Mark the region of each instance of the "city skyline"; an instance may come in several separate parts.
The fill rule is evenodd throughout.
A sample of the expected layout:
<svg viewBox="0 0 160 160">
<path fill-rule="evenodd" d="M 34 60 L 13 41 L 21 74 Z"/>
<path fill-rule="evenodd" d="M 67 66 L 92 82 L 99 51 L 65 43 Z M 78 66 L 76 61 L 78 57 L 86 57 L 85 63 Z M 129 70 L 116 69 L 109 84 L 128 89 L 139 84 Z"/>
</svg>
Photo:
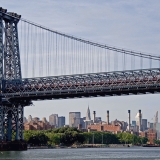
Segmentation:
<svg viewBox="0 0 160 160">
<path fill-rule="evenodd" d="M 154 3 L 150 0 L 146 0 L 145 2 L 136 0 L 133 2 L 125 0 L 118 1 L 106 1 L 102 0 L 88 1 L 84 1 L 76 2 L 72 0 L 64 1 L 63 0 L 55 1 L 48 0 L 44 2 L 43 0 L 35 1 L 20 1 L 14 0 L 10 2 L 2 0 L 1 6 L 8 9 L 8 11 L 12 11 L 22 15 L 23 18 L 49 27 L 49 28 L 80 37 L 102 43 L 108 44 L 112 46 L 118 46 L 121 48 L 127 48 L 133 50 L 137 50 L 148 53 L 158 54 L 160 50 L 160 44 L 159 46 L 160 36 L 159 22 L 160 16 L 159 10 L 160 4 L 159 0 L 155 0 Z M 98 115 L 102 115 L 102 119 L 106 119 L 106 111 L 109 110 L 111 117 L 121 119 L 127 119 L 127 110 L 131 109 L 131 118 L 136 114 L 139 109 L 141 109 L 143 113 L 150 122 L 154 115 L 159 109 L 159 94 L 150 94 L 146 95 L 113 97 L 103 97 L 80 99 L 58 100 L 33 102 L 34 106 L 27 106 L 24 110 L 24 116 L 32 114 L 35 117 L 41 117 L 49 115 L 49 113 L 60 113 L 65 116 L 67 115 L 69 111 L 81 111 L 82 115 L 86 115 L 86 109 L 89 103 L 91 111 L 96 110 Z M 151 109 L 153 113 L 149 113 Z M 67 123 L 68 119 L 66 119 Z"/>
<path fill-rule="evenodd" d="M 60 117 L 65 117 L 65 119 L 68 119 L 68 121 L 65 122 L 65 125 L 69 125 L 69 120 L 70 113 L 80 113 L 80 118 L 85 118 L 83 117 L 87 118 L 87 116 L 86 115 L 88 114 L 84 115 L 82 115 L 80 111 L 72 112 L 73 111 L 69 112 L 68 111 L 68 116 L 65 116 L 60 114 L 60 116 L 59 115 L 59 113 L 53 113 L 50 115 L 47 116 L 49 117 L 44 117 L 44 116 L 41 118 L 39 119 L 47 118 L 45 119 L 49 122 L 50 121 L 50 117 L 53 115 L 56 115 L 58 120 L 59 116 Z M 109 111 L 109 120 L 110 122 L 116 120 L 116 119 L 121 121 L 127 122 L 127 124 L 129 119 L 128 118 L 128 117 L 127 118 L 127 119 L 119 119 L 118 117 L 115 119 L 112 119 L 111 115 L 110 117 L 110 112 L 108 109 L 106 112 L 106 118 L 101 120 L 103 121 L 101 122 L 107 122 L 107 111 Z M 157 119 L 158 120 L 158 117 L 157 118 L 156 115 L 157 113 L 157 117 L 158 115 L 158 111 L 154 114 L 152 119 L 150 120 L 146 117 L 145 116 L 143 113 L 143 111 L 141 111 L 141 117 L 143 121 L 144 119 L 148 121 L 146 122 L 154 123 L 155 121 L 155 116 Z M 132 111 L 130 110 L 129 109 L 130 113 L 131 123 L 132 126 L 132 121 L 135 121 L 136 123 L 138 115 L 139 114 L 139 110 L 137 110 L 137 112 L 135 116 L 132 115 Z M 86 112 L 87 113 L 88 113 L 88 108 L 90 112 L 90 115 L 91 119 L 89 120 L 93 120 L 94 119 L 93 116 L 93 111 L 91 111 L 89 107 L 88 105 Z M 39 116 L 35 117 L 31 115 L 29 115 L 26 117 L 24 118 L 30 119 L 30 116 L 32 116 L 32 118 L 40 118 L 38 117 Z M 96 117 L 100 117 L 102 116 L 100 115 L 97 116 L 97 111 L 95 111 L 96 115 Z M 127 109 L 127 117 L 128 116 L 128 111 Z M 56 125 L 54 124 L 51 125 L 55 125 L 55 128 L 57 124 Z M 157 121 L 156 121 L 157 124 L 159 122 Z M 58 123 L 58 122 L 56 119 L 57 123 Z"/>
</svg>

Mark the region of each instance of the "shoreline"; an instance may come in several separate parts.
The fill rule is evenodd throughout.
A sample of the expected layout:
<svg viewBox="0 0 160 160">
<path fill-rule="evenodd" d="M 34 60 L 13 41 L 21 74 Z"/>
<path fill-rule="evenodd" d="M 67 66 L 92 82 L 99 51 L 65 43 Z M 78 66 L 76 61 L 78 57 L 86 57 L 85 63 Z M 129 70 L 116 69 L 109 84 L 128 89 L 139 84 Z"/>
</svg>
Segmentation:
<svg viewBox="0 0 160 160">
<path fill-rule="evenodd" d="M 129 144 L 111 144 L 107 145 L 97 144 L 85 144 L 83 145 L 68 146 L 54 146 L 50 147 L 46 146 L 35 146 L 27 147 L 27 149 L 65 149 L 76 148 L 74 149 L 79 148 L 126 148 L 133 147 L 133 145 Z"/>
</svg>

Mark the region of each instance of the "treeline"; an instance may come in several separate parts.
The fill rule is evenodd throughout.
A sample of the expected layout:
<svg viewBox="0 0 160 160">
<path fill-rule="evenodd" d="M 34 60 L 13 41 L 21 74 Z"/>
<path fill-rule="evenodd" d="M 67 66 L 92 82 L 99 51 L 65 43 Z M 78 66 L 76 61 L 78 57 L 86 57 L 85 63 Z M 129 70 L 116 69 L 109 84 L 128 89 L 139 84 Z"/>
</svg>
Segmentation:
<svg viewBox="0 0 160 160">
<path fill-rule="evenodd" d="M 50 130 L 41 131 L 33 130 L 24 131 L 24 138 L 28 143 L 29 144 L 33 146 L 48 145 L 52 145 L 50 146 L 57 145 L 70 146 L 74 144 L 126 144 L 136 144 L 138 145 L 147 143 L 148 139 L 143 137 L 144 138 L 128 133 L 124 133 L 114 134 L 107 132 L 83 132 L 77 129 L 78 128 L 68 127 L 61 127 L 63 128 L 59 128 Z"/>
</svg>

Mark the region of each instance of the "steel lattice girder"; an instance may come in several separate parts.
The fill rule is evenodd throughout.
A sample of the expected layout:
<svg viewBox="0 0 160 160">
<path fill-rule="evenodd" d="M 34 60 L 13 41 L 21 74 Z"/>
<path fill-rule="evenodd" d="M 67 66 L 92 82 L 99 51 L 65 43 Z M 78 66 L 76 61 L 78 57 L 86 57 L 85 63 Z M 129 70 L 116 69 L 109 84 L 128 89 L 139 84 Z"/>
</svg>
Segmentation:
<svg viewBox="0 0 160 160">
<path fill-rule="evenodd" d="M 132 90 L 136 91 L 137 93 L 142 91 L 147 92 L 151 92 L 148 90 L 154 91 L 158 91 L 160 86 L 160 69 L 146 69 L 144 70 L 138 70 L 118 72 L 113 72 L 86 74 L 77 75 L 63 76 L 46 77 L 36 78 L 30 78 L 19 80 L 8 80 L 4 82 L 5 84 L 5 90 L 2 96 L 10 98 L 27 97 L 34 96 L 34 99 L 39 99 L 40 94 L 44 95 L 48 95 L 47 94 L 53 95 L 53 97 L 57 95 L 66 94 L 66 98 L 68 94 L 75 94 L 75 98 L 79 93 L 89 93 L 94 92 L 95 96 L 97 91 L 97 95 L 104 91 L 107 96 L 107 92 L 110 96 L 113 92 L 114 95 L 117 91 L 117 94 L 123 94 L 123 92 L 127 90 L 127 93 L 132 93 L 133 91 Z"/>
<path fill-rule="evenodd" d="M 11 79 L 21 79 L 21 67 L 20 62 L 19 45 L 18 40 L 17 23 L 19 22 L 15 21 L 9 21 L 5 19 L 5 36 L 4 53 L 4 79 L 10 80 Z"/>
<path fill-rule="evenodd" d="M 1 16 L 0 17 L 0 83 L 1 83 L 3 72 L 3 20 Z M 1 13 L 0 12 L 0 14 L 1 14 Z"/>
<path fill-rule="evenodd" d="M 12 134 L 14 136 L 15 140 L 18 140 L 23 139 L 23 106 L 19 105 L 12 105 L 8 106 L 4 105 L 0 105 L 0 140 L 9 140 L 9 142 L 12 138 Z M 10 118 L 10 123 L 9 121 Z"/>
</svg>

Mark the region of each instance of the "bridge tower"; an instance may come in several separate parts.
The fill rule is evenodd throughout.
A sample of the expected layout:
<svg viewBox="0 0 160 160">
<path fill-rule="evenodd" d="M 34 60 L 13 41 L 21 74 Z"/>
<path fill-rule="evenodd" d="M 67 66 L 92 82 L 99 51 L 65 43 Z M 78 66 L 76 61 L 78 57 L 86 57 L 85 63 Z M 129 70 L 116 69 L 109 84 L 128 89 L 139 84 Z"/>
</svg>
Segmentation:
<svg viewBox="0 0 160 160">
<path fill-rule="evenodd" d="M 22 141 L 23 139 L 23 109 L 24 105 L 23 104 L 19 102 L 9 101 L 3 97 L 2 98 L 2 93 L 4 93 L 5 89 L 5 84 L 7 81 L 11 81 L 15 83 L 20 83 L 22 78 L 21 71 L 20 56 L 19 49 L 18 34 L 18 30 L 17 25 L 21 17 L 21 16 L 15 13 L 7 12 L 7 10 L 0 7 L 0 91 L 1 89 L 0 98 L 0 141 L 3 142 L 7 143 L 13 141 Z"/>
</svg>

